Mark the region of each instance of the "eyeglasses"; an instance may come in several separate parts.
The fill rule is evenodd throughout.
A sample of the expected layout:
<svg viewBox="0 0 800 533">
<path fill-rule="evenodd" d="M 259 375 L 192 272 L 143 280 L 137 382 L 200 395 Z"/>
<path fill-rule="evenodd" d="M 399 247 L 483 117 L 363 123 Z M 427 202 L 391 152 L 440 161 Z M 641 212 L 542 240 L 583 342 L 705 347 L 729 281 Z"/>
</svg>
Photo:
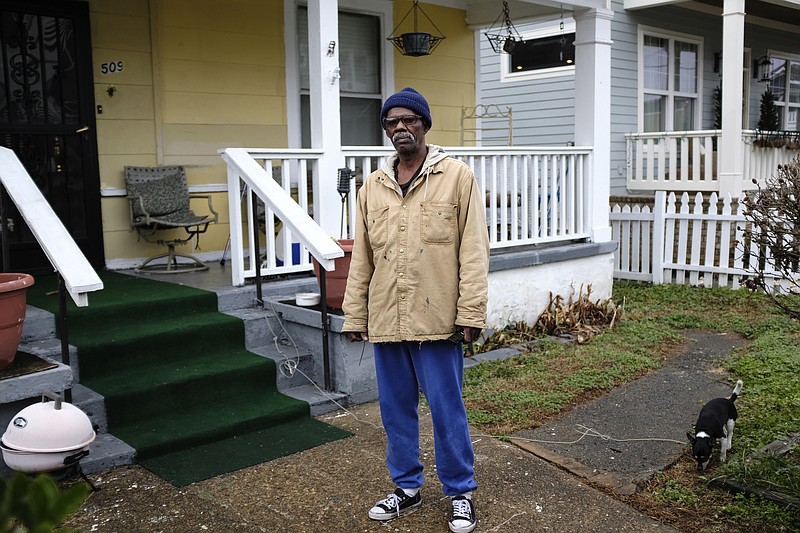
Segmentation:
<svg viewBox="0 0 800 533">
<path fill-rule="evenodd" d="M 407 126 L 411 126 L 416 124 L 418 120 L 422 118 L 421 116 L 417 115 L 404 115 L 397 117 L 388 117 L 383 119 L 383 125 L 384 129 L 388 130 L 397 127 L 400 121 Z"/>
</svg>

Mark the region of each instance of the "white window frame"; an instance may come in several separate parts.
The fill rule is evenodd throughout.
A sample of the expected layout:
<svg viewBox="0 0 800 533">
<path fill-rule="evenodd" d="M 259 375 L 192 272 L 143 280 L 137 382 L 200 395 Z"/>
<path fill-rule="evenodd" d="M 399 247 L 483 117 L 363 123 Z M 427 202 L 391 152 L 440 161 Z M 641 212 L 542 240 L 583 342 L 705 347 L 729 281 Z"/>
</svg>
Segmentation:
<svg viewBox="0 0 800 533">
<path fill-rule="evenodd" d="M 505 83 L 536 80 L 564 76 L 574 76 L 575 70 L 575 64 L 572 65 L 520 72 L 509 72 L 510 68 L 510 55 L 505 53 L 500 53 L 500 82 Z M 534 30 L 527 31 L 520 33 L 521 37 L 526 40 L 557 36 L 562 33 L 571 34 L 576 32 L 576 25 L 574 19 L 570 18 L 564 18 L 564 30 L 560 29 L 561 20 L 555 21 L 548 25 Z"/>
<path fill-rule="evenodd" d="M 286 77 L 287 147 L 298 148 L 302 147 L 301 117 L 301 102 L 298 37 L 297 32 L 297 6 L 307 5 L 307 0 L 284 0 L 284 38 Z M 380 23 L 380 35 L 389 35 L 393 27 L 393 5 L 389 2 L 376 2 L 372 0 L 338 0 L 338 11 L 346 11 L 379 17 Z M 381 39 L 381 62 L 382 66 L 381 81 L 382 101 L 386 100 L 394 91 L 394 46 L 388 41 Z M 390 145 L 389 140 L 384 137 L 383 144 Z"/>
<path fill-rule="evenodd" d="M 800 104 L 794 103 L 796 104 L 789 105 L 788 98 L 788 86 L 785 90 L 786 101 L 781 101 L 775 100 L 775 104 L 779 109 L 781 116 L 781 121 L 782 129 L 785 130 L 788 123 L 788 113 L 790 108 L 797 110 L 798 116 L 798 122 L 800 122 Z M 800 62 L 800 55 L 776 50 L 769 49 L 767 52 L 767 56 L 771 61 L 773 57 L 775 57 L 789 61 Z M 789 74 L 787 73 L 786 78 L 788 84 L 789 79 Z M 770 86 L 773 84 L 770 80 Z"/>
<path fill-rule="evenodd" d="M 663 92 L 667 97 L 666 124 L 665 131 L 674 131 L 674 97 L 694 97 L 697 105 L 694 115 L 693 129 L 698 130 L 702 124 L 703 108 L 704 48 L 704 37 L 669 31 L 647 26 L 639 25 L 637 41 L 638 84 L 637 95 L 637 125 L 638 131 L 644 131 L 644 97 L 645 93 L 644 80 L 644 39 L 645 35 L 669 40 L 668 86 L 672 87 L 674 80 L 674 49 L 673 44 L 675 40 L 697 45 L 697 81 L 696 94 L 679 92 L 671 88 Z M 655 94 L 662 94 L 649 89 L 648 93 Z"/>
</svg>

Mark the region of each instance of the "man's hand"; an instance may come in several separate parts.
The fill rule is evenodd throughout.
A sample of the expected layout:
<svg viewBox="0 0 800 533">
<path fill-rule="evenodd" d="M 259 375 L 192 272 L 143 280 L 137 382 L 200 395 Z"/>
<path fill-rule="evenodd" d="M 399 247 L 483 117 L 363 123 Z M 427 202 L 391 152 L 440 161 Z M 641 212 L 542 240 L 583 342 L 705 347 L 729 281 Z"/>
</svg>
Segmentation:
<svg viewBox="0 0 800 533">
<path fill-rule="evenodd" d="M 347 338 L 350 342 L 367 341 L 369 340 L 368 334 L 365 332 L 346 332 L 345 334 Z"/>
<path fill-rule="evenodd" d="M 481 328 L 471 327 L 463 327 L 464 337 L 464 341 L 469 343 L 476 342 L 480 337 L 481 332 Z"/>
</svg>

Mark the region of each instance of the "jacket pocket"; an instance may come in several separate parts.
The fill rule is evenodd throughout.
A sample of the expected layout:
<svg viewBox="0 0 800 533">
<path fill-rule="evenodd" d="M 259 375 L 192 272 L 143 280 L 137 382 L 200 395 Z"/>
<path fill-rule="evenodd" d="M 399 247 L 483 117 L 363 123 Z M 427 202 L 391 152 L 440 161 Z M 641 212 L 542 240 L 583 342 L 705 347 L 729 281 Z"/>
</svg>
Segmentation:
<svg viewBox="0 0 800 533">
<path fill-rule="evenodd" d="M 452 204 L 440 203 L 421 203 L 421 241 L 427 244 L 450 244 L 454 242 L 456 223 L 456 206 Z"/>
<path fill-rule="evenodd" d="M 367 218 L 369 241 L 373 250 L 378 250 L 383 248 L 387 242 L 388 234 L 388 219 L 389 207 L 384 207 L 370 212 Z"/>
</svg>

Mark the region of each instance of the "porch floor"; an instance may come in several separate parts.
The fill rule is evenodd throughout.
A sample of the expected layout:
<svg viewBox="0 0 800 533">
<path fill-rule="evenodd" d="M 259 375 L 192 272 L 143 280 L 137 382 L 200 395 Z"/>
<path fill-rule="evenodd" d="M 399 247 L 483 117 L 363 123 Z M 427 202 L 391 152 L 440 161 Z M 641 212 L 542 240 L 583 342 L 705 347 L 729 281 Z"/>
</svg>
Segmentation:
<svg viewBox="0 0 800 533">
<path fill-rule="evenodd" d="M 165 282 L 178 284 L 214 292 L 218 295 L 220 311 L 245 308 L 253 306 L 256 296 L 256 287 L 255 280 L 248 280 L 244 286 L 238 287 L 233 286 L 232 281 L 231 265 L 229 261 L 223 265 L 218 261 L 205 262 L 210 268 L 205 271 L 170 274 L 147 272 L 137 272 L 133 270 L 125 270 L 119 272 L 126 274 Z M 288 298 L 293 299 L 295 294 L 299 292 L 319 292 L 319 286 L 312 272 L 276 277 L 263 277 L 261 285 L 263 298 L 283 299 Z"/>
</svg>

